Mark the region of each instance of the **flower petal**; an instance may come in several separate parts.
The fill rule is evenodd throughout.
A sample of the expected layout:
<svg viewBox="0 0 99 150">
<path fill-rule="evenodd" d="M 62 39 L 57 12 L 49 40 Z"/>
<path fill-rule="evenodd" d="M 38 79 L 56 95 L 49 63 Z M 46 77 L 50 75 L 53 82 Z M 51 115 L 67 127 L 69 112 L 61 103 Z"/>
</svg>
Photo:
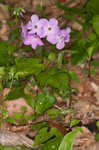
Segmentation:
<svg viewBox="0 0 99 150">
<path fill-rule="evenodd" d="M 32 27 L 32 22 L 30 20 L 27 24 L 27 29 L 31 29 Z"/>
<path fill-rule="evenodd" d="M 36 42 L 33 42 L 31 45 L 33 49 L 36 49 L 38 45 Z"/>
<path fill-rule="evenodd" d="M 57 40 L 57 36 L 52 34 L 48 36 L 47 37 L 47 41 L 51 43 L 52 44 L 56 44 L 58 39 Z"/>
<path fill-rule="evenodd" d="M 24 39 L 25 38 L 27 34 L 27 26 L 22 23 L 21 24 L 21 29 L 22 27 L 21 35 Z"/>
<path fill-rule="evenodd" d="M 48 20 L 43 18 L 41 19 L 40 19 L 38 24 L 40 24 L 38 25 L 43 27 L 48 24 Z"/>
<path fill-rule="evenodd" d="M 64 48 L 65 44 L 64 42 L 59 42 L 56 44 L 56 48 L 59 49 L 59 50 Z"/>
<path fill-rule="evenodd" d="M 68 34 L 69 35 L 65 36 L 64 42 L 68 43 L 70 40 L 70 35 Z"/>
<path fill-rule="evenodd" d="M 52 18 L 49 20 L 49 24 L 53 27 L 53 26 L 57 26 L 58 25 L 58 21 L 54 18 Z"/>
<path fill-rule="evenodd" d="M 34 24 L 38 22 L 39 21 L 39 17 L 35 14 L 31 16 L 31 20 L 33 24 L 34 22 Z"/>
<path fill-rule="evenodd" d="M 71 31 L 71 28 L 69 27 L 66 28 L 66 32 L 68 35 Z"/>
</svg>

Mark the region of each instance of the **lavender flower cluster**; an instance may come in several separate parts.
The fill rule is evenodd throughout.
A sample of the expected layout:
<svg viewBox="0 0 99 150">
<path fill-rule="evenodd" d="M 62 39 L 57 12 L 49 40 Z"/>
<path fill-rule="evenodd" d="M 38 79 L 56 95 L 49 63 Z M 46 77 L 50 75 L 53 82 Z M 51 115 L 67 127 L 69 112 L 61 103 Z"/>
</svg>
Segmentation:
<svg viewBox="0 0 99 150">
<path fill-rule="evenodd" d="M 64 48 L 66 42 L 67 44 L 70 40 L 70 34 L 71 30 L 68 26 L 66 29 L 60 29 L 58 25 L 58 21 L 54 18 L 52 18 L 48 20 L 44 18 L 39 19 L 39 17 L 35 14 L 31 16 L 31 19 L 26 25 L 22 24 L 21 25 L 22 30 L 21 33 L 25 45 L 31 45 L 33 49 L 36 49 L 38 45 L 41 46 L 45 45 L 44 44 L 42 40 L 41 39 L 46 37 L 47 41 L 51 43 L 52 44 L 56 44 L 56 48 L 59 49 L 59 50 Z"/>
</svg>

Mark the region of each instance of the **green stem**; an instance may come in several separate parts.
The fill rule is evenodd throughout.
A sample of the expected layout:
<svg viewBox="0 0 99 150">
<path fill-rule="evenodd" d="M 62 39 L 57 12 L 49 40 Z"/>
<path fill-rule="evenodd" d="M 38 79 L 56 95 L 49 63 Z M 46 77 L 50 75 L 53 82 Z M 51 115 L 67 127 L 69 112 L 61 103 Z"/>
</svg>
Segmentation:
<svg viewBox="0 0 99 150">
<path fill-rule="evenodd" d="M 3 121 L 3 110 L 4 104 L 3 91 L 2 83 L 2 79 L 0 79 L 0 90 L 1 94 L 0 92 L 1 97 L 0 110 L 1 108 L 0 117 L 0 129 Z"/>
</svg>

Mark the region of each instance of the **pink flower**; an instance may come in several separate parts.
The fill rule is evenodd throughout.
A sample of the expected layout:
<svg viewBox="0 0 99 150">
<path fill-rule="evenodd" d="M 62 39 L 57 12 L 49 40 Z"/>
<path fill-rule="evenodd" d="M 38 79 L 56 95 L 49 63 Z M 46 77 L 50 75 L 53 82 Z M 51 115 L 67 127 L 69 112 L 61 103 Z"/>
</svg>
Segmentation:
<svg viewBox="0 0 99 150">
<path fill-rule="evenodd" d="M 33 49 L 36 49 L 38 45 L 41 46 L 43 46 L 44 45 L 42 41 L 39 37 L 38 35 L 34 34 L 28 34 L 24 39 L 24 44 L 27 45 L 31 45 Z"/>
<path fill-rule="evenodd" d="M 28 32 L 34 34 L 36 33 L 40 38 L 44 38 L 45 36 L 44 27 L 47 21 L 46 19 L 40 19 L 40 21 L 38 16 L 34 14 L 33 16 L 32 14 L 31 21 L 28 22 L 27 27 L 30 31 Z"/>
<path fill-rule="evenodd" d="M 47 41 L 48 41 L 53 44 L 57 44 L 56 43 L 57 40 L 56 35 L 59 31 L 58 22 L 55 18 L 51 18 L 48 22 L 47 20 L 46 23 L 44 27 L 45 34 L 47 37 Z"/>
<path fill-rule="evenodd" d="M 66 42 L 67 44 L 70 40 L 70 34 L 71 30 L 68 26 L 66 29 L 60 30 L 58 34 L 57 33 L 57 37 L 56 48 L 59 49 L 63 49 L 65 45 Z"/>
</svg>

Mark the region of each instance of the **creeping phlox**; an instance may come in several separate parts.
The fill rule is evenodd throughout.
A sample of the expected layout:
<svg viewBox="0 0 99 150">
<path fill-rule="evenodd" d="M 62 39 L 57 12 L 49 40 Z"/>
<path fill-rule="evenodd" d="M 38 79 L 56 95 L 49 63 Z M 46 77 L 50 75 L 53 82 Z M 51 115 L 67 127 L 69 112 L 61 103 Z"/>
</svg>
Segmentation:
<svg viewBox="0 0 99 150">
<path fill-rule="evenodd" d="M 33 49 L 36 49 L 38 45 L 43 46 L 44 44 L 42 40 L 40 39 L 45 38 L 46 38 L 47 41 L 52 44 L 56 44 L 56 48 L 59 49 L 59 50 L 64 48 L 66 42 L 67 44 L 70 40 L 70 34 L 71 30 L 70 27 L 68 27 L 65 29 L 60 29 L 58 25 L 58 21 L 54 18 L 52 18 L 48 20 L 44 18 L 39 19 L 39 17 L 35 14 L 31 16 L 31 19 L 25 26 L 22 22 L 21 26 L 22 30 L 21 32 L 21 36 L 23 37 L 24 44 L 27 45 L 31 45 Z"/>
</svg>

